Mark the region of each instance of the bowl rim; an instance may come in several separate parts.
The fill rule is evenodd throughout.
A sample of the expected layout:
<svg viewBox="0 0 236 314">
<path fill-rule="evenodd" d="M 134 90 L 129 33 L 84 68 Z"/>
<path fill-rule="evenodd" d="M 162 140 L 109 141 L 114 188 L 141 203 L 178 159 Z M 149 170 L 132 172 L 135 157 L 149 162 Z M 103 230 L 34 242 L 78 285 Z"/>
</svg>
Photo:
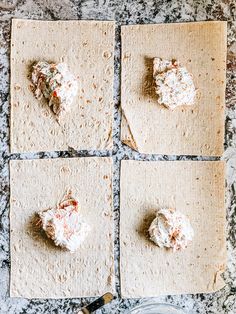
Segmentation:
<svg viewBox="0 0 236 314">
<path fill-rule="evenodd" d="M 155 306 L 159 307 L 163 306 L 172 308 L 178 310 L 180 310 L 184 313 L 182 314 L 187 314 L 187 312 L 182 308 L 174 304 L 162 302 L 152 302 L 146 301 L 148 302 L 144 302 L 136 306 L 135 307 L 128 310 L 127 314 L 129 313 L 131 314 L 134 312 L 132 311 L 138 310 L 140 309 L 145 310 L 145 308 L 147 308 L 151 306 Z"/>
</svg>

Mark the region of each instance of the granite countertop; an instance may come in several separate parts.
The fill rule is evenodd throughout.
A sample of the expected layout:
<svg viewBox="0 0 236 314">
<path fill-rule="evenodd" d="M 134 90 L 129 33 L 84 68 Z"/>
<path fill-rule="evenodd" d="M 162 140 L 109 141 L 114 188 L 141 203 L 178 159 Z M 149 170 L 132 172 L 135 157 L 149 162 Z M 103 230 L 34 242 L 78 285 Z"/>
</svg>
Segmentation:
<svg viewBox="0 0 236 314">
<path fill-rule="evenodd" d="M 236 173 L 236 22 L 236 5 L 235 0 L 149 0 L 55 0 L 19 0 L 15 9 L 14 6 L 15 0 L 9 1 L 4 0 L 0 2 L 11 6 L 0 11 L 0 182 L 1 186 L 0 193 L 0 314 L 6 313 L 10 314 L 17 313 L 74 313 L 80 305 L 87 304 L 93 298 L 81 299 L 50 300 L 14 298 L 9 298 L 9 275 L 10 263 L 9 240 L 9 170 L 8 163 L 10 159 L 46 158 L 85 156 L 113 156 L 115 165 L 114 174 L 114 200 L 116 233 L 115 234 L 115 266 L 117 295 L 120 295 L 119 276 L 119 240 L 118 236 L 119 218 L 119 167 L 121 159 L 154 160 L 174 160 L 178 159 L 201 160 L 216 160 L 216 158 L 206 158 L 190 156 L 178 156 L 146 155 L 140 154 L 121 144 L 119 138 L 120 114 L 119 110 L 120 98 L 119 87 L 120 89 L 120 24 L 151 23 L 160 23 L 208 20 L 228 20 L 228 51 L 226 105 L 226 115 L 225 158 L 227 162 L 227 191 L 226 195 L 227 211 L 227 231 L 228 267 L 224 276 L 226 283 L 225 288 L 213 294 L 205 294 L 159 297 L 152 301 L 173 303 L 184 308 L 190 313 L 199 313 L 236 314 Z M 10 25 L 12 17 L 50 20 L 61 19 L 83 19 L 116 20 L 117 24 L 116 35 L 115 70 L 115 100 L 114 147 L 113 152 L 104 154 L 93 151 L 82 152 L 75 151 L 29 154 L 18 154 L 10 155 L 9 150 L 9 64 L 10 42 Z M 119 297 L 114 301 L 96 313 L 121 313 L 146 300 L 123 300 Z"/>
</svg>

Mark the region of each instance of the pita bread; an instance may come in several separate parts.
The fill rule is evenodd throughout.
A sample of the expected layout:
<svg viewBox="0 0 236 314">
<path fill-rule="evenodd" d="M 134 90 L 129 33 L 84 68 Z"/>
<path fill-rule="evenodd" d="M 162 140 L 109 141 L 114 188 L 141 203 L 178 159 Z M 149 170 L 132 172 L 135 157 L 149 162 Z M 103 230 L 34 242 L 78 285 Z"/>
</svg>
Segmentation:
<svg viewBox="0 0 236 314">
<path fill-rule="evenodd" d="M 11 272 L 10 293 L 11 297 L 38 298 L 63 298 L 99 296 L 108 291 L 114 291 L 114 273 L 112 199 L 112 158 L 64 158 L 62 159 L 22 160 L 10 162 L 11 186 L 10 209 L 10 220 L 11 232 L 10 236 L 11 254 Z M 78 250 L 73 254 L 56 246 L 43 232 L 36 228 L 35 224 L 36 212 L 56 205 L 62 198 L 68 188 L 71 188 L 73 195 L 79 202 L 82 215 L 91 228 L 91 232 Z"/>
<path fill-rule="evenodd" d="M 114 63 L 113 59 L 115 22 L 89 21 L 41 21 L 12 19 L 11 49 L 11 152 L 17 153 L 22 152 L 55 151 L 67 150 L 71 147 L 77 150 L 112 150 L 113 94 Z M 31 82 L 29 76 L 31 67 L 34 62 L 41 60 L 52 62 L 64 62 L 68 65 L 70 72 L 78 78 L 79 90 L 69 113 L 58 123 L 54 114 L 45 99 L 40 101 L 35 98 L 30 87 Z"/>
<path fill-rule="evenodd" d="M 198 22 L 196 23 L 188 23 L 121 26 L 122 50 L 121 99 L 122 113 L 122 123 L 121 138 L 124 143 L 141 153 L 176 155 L 195 155 L 218 156 L 223 154 L 224 132 L 224 117 L 225 101 L 227 22 Z M 177 59 L 193 76 L 194 83 L 197 90 L 196 103 L 192 106 L 181 106 L 172 111 L 162 106 L 158 106 L 153 77 L 153 60 L 156 56 L 165 59 Z"/>
<path fill-rule="evenodd" d="M 225 182 L 224 178 L 225 164 L 221 161 L 212 162 L 190 161 L 161 161 L 157 162 L 129 161 L 122 161 L 121 170 L 120 244 L 121 248 L 120 262 L 121 272 L 121 291 L 122 297 L 134 298 L 143 297 L 155 297 L 161 295 L 206 293 L 218 290 L 224 286 L 224 282 L 221 276 L 226 266 L 226 248 L 224 190 Z M 169 207 L 178 209 L 189 218 L 195 234 L 193 241 L 186 250 L 175 252 L 173 250 L 161 249 L 150 240 L 147 231 L 152 221 L 155 217 L 155 211 L 162 207 Z"/>
</svg>

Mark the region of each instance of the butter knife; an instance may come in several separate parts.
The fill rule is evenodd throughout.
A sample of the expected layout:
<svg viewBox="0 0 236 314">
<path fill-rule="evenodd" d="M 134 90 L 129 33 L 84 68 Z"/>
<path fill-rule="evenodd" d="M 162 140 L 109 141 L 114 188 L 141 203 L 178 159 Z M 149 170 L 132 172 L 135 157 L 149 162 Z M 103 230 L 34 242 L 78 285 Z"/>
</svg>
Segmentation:
<svg viewBox="0 0 236 314">
<path fill-rule="evenodd" d="M 110 293 L 105 293 L 105 294 L 93 302 L 86 306 L 80 309 L 78 313 L 77 311 L 77 314 L 89 314 L 94 312 L 98 309 L 105 305 L 113 300 L 114 296 Z"/>
</svg>

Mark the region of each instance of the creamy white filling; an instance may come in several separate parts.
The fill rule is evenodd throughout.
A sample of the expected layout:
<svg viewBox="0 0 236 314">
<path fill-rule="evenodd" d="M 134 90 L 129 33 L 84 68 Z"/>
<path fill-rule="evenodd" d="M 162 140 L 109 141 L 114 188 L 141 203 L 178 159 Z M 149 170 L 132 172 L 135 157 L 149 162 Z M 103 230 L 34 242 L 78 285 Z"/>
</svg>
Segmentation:
<svg viewBox="0 0 236 314">
<path fill-rule="evenodd" d="M 52 239 L 57 246 L 60 246 L 72 252 L 76 251 L 79 247 L 84 241 L 89 233 L 90 229 L 89 225 L 84 221 L 83 217 L 79 213 L 78 203 L 69 192 L 64 198 L 57 206 L 56 208 L 52 208 L 45 211 L 38 212 L 41 222 L 42 227 L 48 237 Z"/>
<path fill-rule="evenodd" d="M 33 66 L 32 77 L 32 82 L 34 86 L 34 93 L 36 98 L 40 99 L 44 96 L 48 101 L 50 106 L 55 114 L 59 117 L 65 112 L 68 112 L 78 91 L 78 83 L 76 78 L 70 72 L 68 68 L 67 64 L 63 63 L 55 64 L 51 63 L 51 64 L 44 61 L 40 61 Z"/>
<path fill-rule="evenodd" d="M 152 222 L 149 228 L 149 232 L 150 238 L 153 242 L 161 248 L 165 247 L 167 248 L 171 248 L 175 251 L 178 250 L 185 249 L 193 239 L 194 235 L 194 231 L 188 218 L 183 214 L 179 211 L 169 208 L 164 208 L 157 211 L 156 217 Z"/>
<path fill-rule="evenodd" d="M 160 58 L 154 58 L 153 65 L 153 76 L 155 81 L 156 87 L 155 89 L 158 96 L 157 100 L 160 105 L 163 105 L 172 110 L 179 106 L 186 105 L 193 105 L 195 101 L 196 91 L 193 80 L 192 75 L 188 72 L 186 68 L 180 65 L 178 61 L 172 60 L 163 60 Z"/>
</svg>

